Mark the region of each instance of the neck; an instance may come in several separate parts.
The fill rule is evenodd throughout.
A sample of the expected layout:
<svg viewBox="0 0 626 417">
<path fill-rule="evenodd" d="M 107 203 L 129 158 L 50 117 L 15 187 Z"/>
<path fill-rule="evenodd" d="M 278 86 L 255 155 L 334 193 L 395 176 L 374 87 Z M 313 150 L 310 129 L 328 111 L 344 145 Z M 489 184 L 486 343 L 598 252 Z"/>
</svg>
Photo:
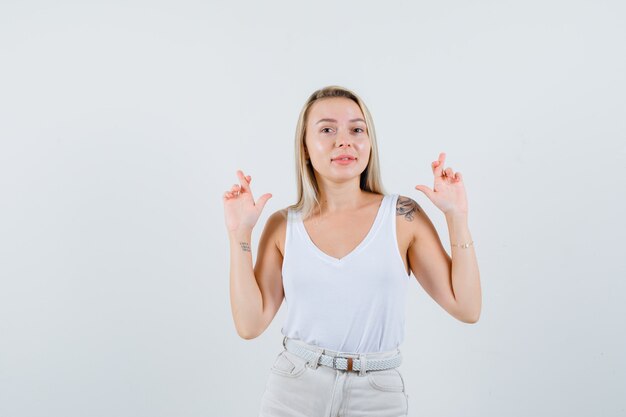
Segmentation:
<svg viewBox="0 0 626 417">
<path fill-rule="evenodd" d="M 330 214 L 351 211 L 363 206 L 369 193 L 360 189 L 358 182 L 360 178 L 356 178 L 356 181 L 352 181 L 343 183 L 327 183 L 323 184 L 319 183 L 320 187 L 320 193 L 319 200 L 321 207 L 321 214 Z"/>
</svg>

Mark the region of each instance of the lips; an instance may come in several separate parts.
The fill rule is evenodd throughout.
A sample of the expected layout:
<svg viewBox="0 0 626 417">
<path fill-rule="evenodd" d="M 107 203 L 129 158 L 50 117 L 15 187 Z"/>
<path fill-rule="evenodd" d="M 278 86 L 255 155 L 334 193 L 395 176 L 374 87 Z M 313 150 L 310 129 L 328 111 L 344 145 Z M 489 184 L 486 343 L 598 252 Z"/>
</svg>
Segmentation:
<svg viewBox="0 0 626 417">
<path fill-rule="evenodd" d="M 343 155 L 340 155 L 331 159 L 331 161 L 347 159 L 352 160 L 356 160 L 357 158 L 351 155 L 345 154 L 341 154 Z"/>
</svg>

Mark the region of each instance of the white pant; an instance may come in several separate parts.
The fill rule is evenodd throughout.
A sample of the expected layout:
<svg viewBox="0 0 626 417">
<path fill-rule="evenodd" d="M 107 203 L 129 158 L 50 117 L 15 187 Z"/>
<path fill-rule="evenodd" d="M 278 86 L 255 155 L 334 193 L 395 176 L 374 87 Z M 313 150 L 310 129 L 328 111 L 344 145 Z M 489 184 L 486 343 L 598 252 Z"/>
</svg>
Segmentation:
<svg viewBox="0 0 626 417">
<path fill-rule="evenodd" d="M 312 364 L 308 364 L 306 360 L 286 350 L 281 350 L 271 367 L 265 391 L 262 397 L 259 417 L 397 417 L 408 416 L 408 395 L 406 394 L 404 380 L 398 368 L 376 371 L 369 371 L 361 377 L 358 372 L 338 370 L 322 365 L 316 367 Z M 367 358 L 376 359 L 395 356 L 400 350 L 367 354 Z M 316 346 L 292 339 L 299 344 L 315 352 L 320 350 Z M 338 352 L 324 349 L 324 355 L 337 356 Z"/>
</svg>

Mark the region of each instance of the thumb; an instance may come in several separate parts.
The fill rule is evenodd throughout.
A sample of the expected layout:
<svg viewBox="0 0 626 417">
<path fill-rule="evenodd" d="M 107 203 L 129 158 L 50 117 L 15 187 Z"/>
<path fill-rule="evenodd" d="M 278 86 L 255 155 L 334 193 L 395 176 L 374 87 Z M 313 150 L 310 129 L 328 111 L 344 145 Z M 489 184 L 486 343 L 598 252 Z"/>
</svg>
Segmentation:
<svg viewBox="0 0 626 417">
<path fill-rule="evenodd" d="M 273 195 L 269 193 L 265 193 L 267 194 L 262 195 L 257 201 L 255 205 L 259 208 L 260 211 L 262 211 L 264 207 L 267 202 L 272 196 Z"/>
<path fill-rule="evenodd" d="M 428 187 L 423 185 L 418 185 L 414 188 L 424 193 L 428 198 L 432 200 L 431 196 L 432 196 L 433 191 Z"/>
</svg>

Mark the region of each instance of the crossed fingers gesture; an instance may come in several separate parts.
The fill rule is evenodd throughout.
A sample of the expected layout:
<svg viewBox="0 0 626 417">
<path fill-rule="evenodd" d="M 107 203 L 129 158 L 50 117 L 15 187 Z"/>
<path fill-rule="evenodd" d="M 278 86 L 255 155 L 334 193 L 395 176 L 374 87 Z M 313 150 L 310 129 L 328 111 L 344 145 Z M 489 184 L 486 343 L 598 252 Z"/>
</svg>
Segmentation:
<svg viewBox="0 0 626 417">
<path fill-rule="evenodd" d="M 462 176 L 460 172 L 454 172 L 450 167 L 444 168 L 446 154 L 441 152 L 437 161 L 432 162 L 431 167 L 433 171 L 434 179 L 434 185 L 432 189 L 424 185 L 418 185 L 414 188 L 424 193 L 433 203 L 437 207 L 446 214 L 467 214 L 468 208 L 466 193 Z"/>
</svg>

